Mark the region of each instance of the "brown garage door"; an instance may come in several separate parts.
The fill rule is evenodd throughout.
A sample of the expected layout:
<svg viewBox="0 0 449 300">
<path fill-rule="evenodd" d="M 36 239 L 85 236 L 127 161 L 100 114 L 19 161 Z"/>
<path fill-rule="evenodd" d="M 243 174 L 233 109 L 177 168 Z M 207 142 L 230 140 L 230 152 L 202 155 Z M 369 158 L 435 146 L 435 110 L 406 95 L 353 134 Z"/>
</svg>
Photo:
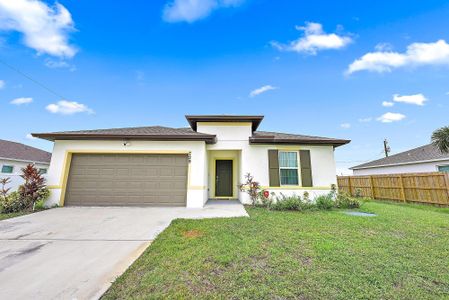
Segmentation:
<svg viewBox="0 0 449 300">
<path fill-rule="evenodd" d="M 166 154 L 73 154 L 67 184 L 65 200 L 65 205 L 90 206 L 105 205 L 130 206 L 185 206 L 186 201 L 188 155 Z"/>
</svg>

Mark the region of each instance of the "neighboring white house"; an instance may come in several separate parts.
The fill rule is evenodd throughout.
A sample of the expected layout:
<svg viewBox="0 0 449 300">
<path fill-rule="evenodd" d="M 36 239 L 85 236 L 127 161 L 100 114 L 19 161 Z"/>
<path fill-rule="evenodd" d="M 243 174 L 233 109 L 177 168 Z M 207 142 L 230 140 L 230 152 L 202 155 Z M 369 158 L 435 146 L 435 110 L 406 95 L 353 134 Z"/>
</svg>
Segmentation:
<svg viewBox="0 0 449 300">
<path fill-rule="evenodd" d="M 30 146 L 15 142 L 4 140 L 0 140 L 0 179 L 8 177 L 11 179 L 11 183 L 7 187 L 11 187 L 11 190 L 15 190 L 23 183 L 23 179 L 20 176 L 22 167 L 23 168 L 30 163 L 35 165 L 43 174 L 47 173 L 47 170 L 50 164 L 51 153 Z"/>
<path fill-rule="evenodd" d="M 369 175 L 384 174 L 407 173 L 434 172 L 440 171 L 445 172 L 449 172 L 449 154 L 442 153 L 438 148 L 431 144 L 430 144 L 403 152 L 356 166 L 352 167 L 353 173 L 355 175 Z"/>
<path fill-rule="evenodd" d="M 334 148 L 349 143 L 349 140 L 290 134 L 256 131 L 264 116 L 228 116 L 202 115 L 200 116 L 186 116 L 191 128 L 171 128 L 158 126 L 45 133 L 33 134 L 33 136 L 55 142 L 47 181 L 52 191 L 48 204 L 71 205 L 161 205 L 201 207 L 210 199 L 238 199 L 246 204 L 250 201 L 247 194 L 239 191 L 239 185 L 245 181 L 245 174 L 250 173 L 267 191 L 287 194 L 296 193 L 301 195 L 307 190 L 312 197 L 330 191 L 331 185 L 336 184 L 336 170 L 334 158 Z"/>
</svg>

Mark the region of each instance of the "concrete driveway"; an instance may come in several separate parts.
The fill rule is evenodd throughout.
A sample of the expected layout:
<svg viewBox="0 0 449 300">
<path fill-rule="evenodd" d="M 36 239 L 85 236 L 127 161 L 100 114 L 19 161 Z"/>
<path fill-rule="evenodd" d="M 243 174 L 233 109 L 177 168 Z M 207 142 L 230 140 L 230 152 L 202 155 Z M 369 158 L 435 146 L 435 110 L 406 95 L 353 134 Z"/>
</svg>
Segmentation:
<svg viewBox="0 0 449 300">
<path fill-rule="evenodd" d="M 12 219 L 0 221 L 0 299 L 95 299 L 100 297 L 107 289 L 115 278 L 124 272 L 129 265 L 142 253 L 156 236 L 168 226 L 174 218 L 207 218 L 247 216 L 246 212 L 241 204 L 236 202 L 214 202 L 208 204 L 202 209 L 172 208 L 94 207 L 70 207 L 58 208 Z"/>
</svg>

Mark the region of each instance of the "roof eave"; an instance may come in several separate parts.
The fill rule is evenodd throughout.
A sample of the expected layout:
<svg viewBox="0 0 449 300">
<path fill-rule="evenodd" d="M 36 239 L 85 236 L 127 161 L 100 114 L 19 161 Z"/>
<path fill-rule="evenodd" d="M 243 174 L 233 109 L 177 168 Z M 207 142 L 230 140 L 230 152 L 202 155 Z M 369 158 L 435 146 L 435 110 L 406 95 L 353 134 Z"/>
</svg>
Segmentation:
<svg viewBox="0 0 449 300">
<path fill-rule="evenodd" d="M 335 147 L 337 147 L 350 143 L 350 140 L 331 140 L 333 141 L 325 140 L 316 140 L 314 141 L 302 139 L 287 139 L 265 138 L 251 138 L 250 136 L 249 140 L 250 144 L 294 144 L 298 145 L 302 144 L 317 145 L 331 145 Z"/>
<path fill-rule="evenodd" d="M 196 131 L 198 122 L 252 122 L 252 131 L 256 131 L 264 117 L 263 115 L 222 115 L 224 116 L 218 115 L 185 115 L 186 118 L 191 128 Z"/>
<path fill-rule="evenodd" d="M 62 140 L 136 140 L 159 141 L 203 141 L 208 144 L 212 144 L 216 142 L 216 135 L 197 135 L 193 136 L 181 135 L 128 135 L 106 134 L 56 134 L 36 133 L 32 133 L 33 137 L 44 139 L 49 141 Z"/>
</svg>

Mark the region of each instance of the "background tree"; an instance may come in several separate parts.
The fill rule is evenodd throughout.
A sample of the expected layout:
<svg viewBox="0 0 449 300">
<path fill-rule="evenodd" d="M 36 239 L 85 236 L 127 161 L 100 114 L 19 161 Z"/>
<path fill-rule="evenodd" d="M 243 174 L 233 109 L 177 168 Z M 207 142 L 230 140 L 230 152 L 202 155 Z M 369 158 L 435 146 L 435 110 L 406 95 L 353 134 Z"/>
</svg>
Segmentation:
<svg viewBox="0 0 449 300">
<path fill-rule="evenodd" d="M 441 152 L 445 153 L 449 153 L 449 126 L 445 126 L 434 131 L 431 138 L 432 142 Z"/>
</svg>

